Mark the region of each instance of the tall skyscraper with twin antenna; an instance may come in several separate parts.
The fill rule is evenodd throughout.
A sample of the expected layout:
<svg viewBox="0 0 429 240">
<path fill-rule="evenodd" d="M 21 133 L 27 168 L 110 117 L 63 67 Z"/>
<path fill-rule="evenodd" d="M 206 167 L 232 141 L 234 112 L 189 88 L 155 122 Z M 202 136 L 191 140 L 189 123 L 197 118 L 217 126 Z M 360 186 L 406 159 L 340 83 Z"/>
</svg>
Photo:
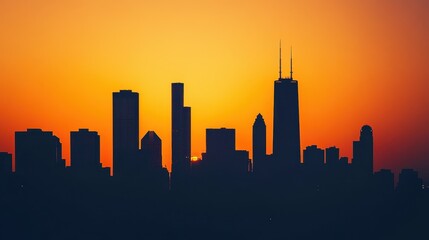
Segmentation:
<svg viewBox="0 0 429 240">
<path fill-rule="evenodd" d="M 273 154 L 275 159 L 282 167 L 291 168 L 298 166 L 300 162 L 300 136 L 299 113 L 298 90 L 298 82 L 293 78 L 292 57 L 292 50 L 291 48 L 290 69 L 290 75 L 287 79 L 282 77 L 281 44 L 280 42 L 279 63 L 279 78 L 274 83 L 274 114 L 273 137 Z"/>
</svg>

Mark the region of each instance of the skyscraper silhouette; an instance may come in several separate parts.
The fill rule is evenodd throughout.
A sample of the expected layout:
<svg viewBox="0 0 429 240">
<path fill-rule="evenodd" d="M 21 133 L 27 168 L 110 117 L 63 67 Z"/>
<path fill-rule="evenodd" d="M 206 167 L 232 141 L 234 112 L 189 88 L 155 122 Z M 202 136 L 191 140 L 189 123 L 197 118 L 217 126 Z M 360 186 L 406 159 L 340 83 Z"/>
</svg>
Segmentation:
<svg viewBox="0 0 429 240">
<path fill-rule="evenodd" d="M 353 141 L 353 157 L 352 164 L 355 170 L 360 174 L 367 176 L 373 175 L 373 132 L 371 127 L 365 124 L 361 129 L 360 133 L 360 137 L 359 141 Z"/>
<path fill-rule="evenodd" d="M 250 166 L 249 161 L 249 155 L 248 151 L 244 151 L 236 150 L 235 135 L 235 129 L 220 128 L 218 129 L 206 129 L 206 153 L 203 154 L 203 164 L 207 173 L 211 175 L 215 175 L 222 178 L 240 175 L 248 172 Z"/>
<path fill-rule="evenodd" d="M 217 178 L 219 175 L 223 175 L 231 170 L 230 165 L 234 157 L 235 147 L 235 129 L 218 128 L 220 129 L 206 129 L 206 151 L 203 155 L 203 165 L 206 172 L 211 175 L 216 175 Z"/>
<path fill-rule="evenodd" d="M 136 174 L 135 173 L 135 169 L 139 147 L 139 97 L 138 93 L 127 90 L 122 90 L 119 92 L 114 92 L 113 95 L 113 170 L 114 176 L 124 177 Z"/>
<path fill-rule="evenodd" d="M 154 131 L 148 131 L 145 135 L 141 140 L 141 157 L 140 161 L 144 161 L 142 163 L 144 171 L 159 171 L 162 167 L 162 141 Z"/>
<path fill-rule="evenodd" d="M 280 48 L 280 64 L 279 79 L 274 82 L 274 117 L 273 140 L 273 154 L 275 159 L 285 168 L 298 166 L 300 162 L 300 134 L 299 115 L 298 92 L 298 82 L 293 79 L 292 62 L 292 55 L 291 58 L 291 63 L 290 78 L 283 78 L 281 71 L 281 46 Z"/>
<path fill-rule="evenodd" d="M 173 189 L 178 189 L 183 188 L 187 185 L 190 169 L 191 139 L 191 111 L 190 107 L 184 107 L 184 83 L 172 83 L 172 163 L 171 184 Z"/>
<path fill-rule="evenodd" d="M 137 168 L 139 173 L 138 178 L 141 184 L 143 184 L 138 186 L 148 189 L 147 190 L 151 189 L 157 191 L 159 190 L 166 191 L 169 189 L 169 174 L 167 169 L 162 167 L 162 141 L 160 137 L 153 131 L 148 131 L 141 140 L 141 144 L 140 155 L 138 162 Z"/>
<path fill-rule="evenodd" d="M 259 171 L 259 167 L 263 168 L 263 164 L 262 161 L 264 161 L 266 157 L 266 127 L 265 122 L 262 115 L 258 114 L 253 125 L 252 145 L 253 147 L 253 171 L 255 172 Z"/>
<path fill-rule="evenodd" d="M 99 173 L 101 169 L 100 156 L 100 137 L 97 132 L 86 129 L 80 129 L 77 131 L 72 131 L 70 134 L 70 138 L 71 166 L 73 171 L 84 174 L 95 174 Z"/>
<path fill-rule="evenodd" d="M 48 176 L 56 174 L 65 167 L 65 162 L 62 158 L 62 146 L 58 137 L 56 137 L 51 131 L 43 131 L 40 129 L 29 129 L 24 132 L 15 132 L 15 152 L 16 170 L 17 174 L 24 176 Z"/>
<path fill-rule="evenodd" d="M 220 128 L 218 129 L 206 129 L 206 152 L 209 153 L 213 153 L 220 154 L 229 153 L 235 151 L 235 129 Z"/>
<path fill-rule="evenodd" d="M 303 168 L 305 169 L 304 173 L 306 174 L 304 181 L 308 182 L 308 186 L 314 190 L 319 190 L 323 178 L 324 162 L 324 154 L 325 156 L 324 150 L 317 147 L 317 145 L 312 145 L 306 147 L 303 152 Z"/>
</svg>

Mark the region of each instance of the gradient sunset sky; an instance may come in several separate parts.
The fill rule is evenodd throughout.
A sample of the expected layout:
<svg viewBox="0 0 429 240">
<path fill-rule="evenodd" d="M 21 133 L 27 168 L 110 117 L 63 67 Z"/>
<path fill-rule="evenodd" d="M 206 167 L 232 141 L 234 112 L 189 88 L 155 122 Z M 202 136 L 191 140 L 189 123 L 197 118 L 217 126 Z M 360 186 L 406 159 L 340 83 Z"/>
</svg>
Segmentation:
<svg viewBox="0 0 429 240">
<path fill-rule="evenodd" d="M 130 89 L 140 93 L 140 138 L 149 130 L 155 130 L 163 142 L 163 164 L 170 168 L 171 162 L 171 82 L 185 82 L 185 105 L 192 106 L 192 154 L 199 157 L 205 150 L 205 129 L 223 127 L 236 128 L 237 148 L 251 151 L 251 128 L 257 114 L 262 113 L 267 124 L 268 154 L 272 148 L 273 82 L 278 78 L 278 42 L 282 39 L 284 76 L 288 76 L 289 62 L 289 48 L 293 45 L 294 59 L 294 76 L 299 82 L 299 93 L 302 149 L 314 143 L 323 148 L 335 145 L 340 148 L 340 155 L 352 158 L 352 140 L 358 140 L 361 125 L 370 124 L 374 129 L 375 169 L 390 168 L 396 172 L 403 167 L 416 168 L 428 181 L 429 177 L 429 25 L 429 0 L 362 0 L 358 1 L 336 0 L 281 1 L 267 0 L 201 0 L 197 1 L 85 0 L 58 1 L 0 0 L 0 151 L 14 152 L 14 132 L 34 128 L 53 131 L 61 140 L 63 147 L 63 156 L 69 164 L 70 155 L 69 150 L 70 132 L 82 127 L 98 131 L 101 137 L 102 163 L 107 166 L 112 166 L 112 92 L 122 89 Z"/>
</svg>

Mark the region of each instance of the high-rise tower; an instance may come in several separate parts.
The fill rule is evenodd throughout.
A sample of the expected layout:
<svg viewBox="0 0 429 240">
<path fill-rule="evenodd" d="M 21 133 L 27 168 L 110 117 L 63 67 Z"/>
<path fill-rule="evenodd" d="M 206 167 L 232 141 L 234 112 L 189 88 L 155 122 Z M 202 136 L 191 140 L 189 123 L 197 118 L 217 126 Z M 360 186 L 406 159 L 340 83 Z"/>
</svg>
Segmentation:
<svg viewBox="0 0 429 240">
<path fill-rule="evenodd" d="M 184 83 L 172 83 L 172 167 L 171 180 L 172 188 L 183 188 L 187 184 L 187 180 L 189 176 L 190 168 L 191 142 L 191 107 L 184 107 Z"/>
<path fill-rule="evenodd" d="M 298 166 L 300 162 L 300 136 L 299 115 L 298 92 L 298 82 L 293 78 L 292 63 L 292 53 L 291 56 L 291 61 L 290 78 L 283 78 L 281 71 L 281 45 L 280 47 L 280 64 L 279 79 L 274 82 L 274 117 L 273 140 L 273 154 L 275 159 L 281 166 L 290 167 Z"/>
<path fill-rule="evenodd" d="M 124 177 L 129 176 L 134 174 L 139 148 L 139 97 L 138 93 L 127 90 L 122 90 L 119 92 L 114 92 L 113 95 L 113 170 L 114 176 Z"/>
<path fill-rule="evenodd" d="M 369 176 L 373 174 L 373 132 L 371 127 L 365 124 L 361 129 L 360 133 L 360 137 L 359 141 L 353 141 L 353 157 L 352 164 L 355 169 L 361 173 Z"/>
<path fill-rule="evenodd" d="M 253 134 L 252 138 L 253 150 L 253 171 L 255 172 L 259 171 L 259 168 L 263 165 L 260 165 L 262 161 L 266 158 L 266 127 L 265 122 L 261 114 L 258 114 L 253 125 Z"/>
</svg>

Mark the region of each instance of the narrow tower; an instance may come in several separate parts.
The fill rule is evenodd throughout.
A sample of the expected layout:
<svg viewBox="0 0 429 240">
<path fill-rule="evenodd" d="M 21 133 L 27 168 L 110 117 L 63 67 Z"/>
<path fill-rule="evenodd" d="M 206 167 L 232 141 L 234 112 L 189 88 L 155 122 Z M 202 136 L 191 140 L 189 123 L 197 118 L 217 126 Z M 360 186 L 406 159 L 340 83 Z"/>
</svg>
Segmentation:
<svg viewBox="0 0 429 240">
<path fill-rule="evenodd" d="M 263 163 L 262 163 L 266 157 L 266 127 L 265 122 L 262 115 L 258 114 L 253 125 L 253 134 L 252 138 L 253 152 L 253 171 L 255 172 L 259 172 L 262 167 L 263 169 Z"/>
<path fill-rule="evenodd" d="M 172 83 L 172 163 L 171 184 L 173 189 L 182 189 L 186 187 L 190 171 L 191 138 L 191 108 L 184 106 L 184 83 Z"/>
</svg>

